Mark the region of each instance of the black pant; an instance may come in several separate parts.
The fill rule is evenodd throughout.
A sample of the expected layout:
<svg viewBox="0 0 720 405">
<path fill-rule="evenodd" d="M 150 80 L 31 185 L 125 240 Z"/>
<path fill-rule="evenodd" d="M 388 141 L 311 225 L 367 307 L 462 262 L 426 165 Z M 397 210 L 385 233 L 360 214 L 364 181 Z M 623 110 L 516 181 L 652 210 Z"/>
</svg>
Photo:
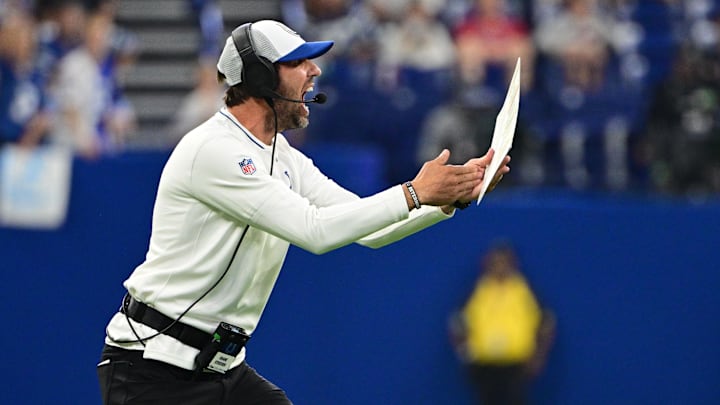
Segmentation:
<svg viewBox="0 0 720 405">
<path fill-rule="evenodd" d="M 490 365 L 472 364 L 470 367 L 470 376 L 478 391 L 479 398 L 482 405 L 522 405 L 527 404 L 527 390 L 528 380 L 525 374 L 523 365 Z"/>
<path fill-rule="evenodd" d="M 225 374 L 211 373 L 197 373 L 154 360 L 143 359 L 142 351 L 126 350 L 106 345 L 102 353 L 101 363 L 97 370 L 104 405 L 230 405 L 271 404 L 292 405 L 284 391 L 262 377 L 245 362 Z"/>
</svg>

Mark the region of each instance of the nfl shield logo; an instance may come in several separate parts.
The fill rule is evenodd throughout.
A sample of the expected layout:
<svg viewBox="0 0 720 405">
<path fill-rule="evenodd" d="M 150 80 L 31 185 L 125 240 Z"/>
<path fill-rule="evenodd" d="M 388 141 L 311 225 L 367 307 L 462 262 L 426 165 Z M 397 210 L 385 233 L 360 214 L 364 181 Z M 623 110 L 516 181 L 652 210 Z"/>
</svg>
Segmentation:
<svg viewBox="0 0 720 405">
<path fill-rule="evenodd" d="M 246 158 L 242 160 L 239 164 L 244 175 L 251 175 L 256 172 L 256 168 L 251 158 Z"/>
</svg>

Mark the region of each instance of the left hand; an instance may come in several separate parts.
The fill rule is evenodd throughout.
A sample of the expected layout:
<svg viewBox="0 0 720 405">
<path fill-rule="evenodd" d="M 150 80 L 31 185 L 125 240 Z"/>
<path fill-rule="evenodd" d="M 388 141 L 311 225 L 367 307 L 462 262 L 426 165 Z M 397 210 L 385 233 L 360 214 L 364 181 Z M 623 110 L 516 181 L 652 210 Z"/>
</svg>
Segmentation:
<svg viewBox="0 0 720 405">
<path fill-rule="evenodd" d="M 479 170 L 481 182 L 473 188 L 470 194 L 458 200 L 462 203 L 468 203 L 478 198 L 483 183 L 485 172 L 493 157 L 495 152 L 491 147 L 485 155 L 479 158 L 474 158 L 467 161 L 463 166 L 473 166 L 478 168 Z M 511 158 L 508 154 L 503 160 L 494 177 L 487 189 L 486 192 L 492 191 L 502 179 L 504 174 L 508 173 L 510 170 L 509 163 Z M 452 213 L 455 209 L 453 205 L 442 206 L 443 211 L 447 214 Z"/>
<path fill-rule="evenodd" d="M 484 181 L 485 172 L 493 158 L 495 152 L 493 149 L 489 149 L 485 155 L 479 158 L 474 158 L 467 161 L 463 166 L 475 166 L 480 168 L 481 178 Z M 510 167 L 508 165 L 511 159 L 512 158 L 508 155 L 504 157 L 504 158 L 494 177 L 488 187 L 487 192 L 492 191 L 502 179 L 504 175 L 510 171 Z M 468 202 L 478 198 L 483 183 L 482 183 L 474 188 L 473 188 L 472 193 L 465 199 L 461 199 L 461 202 Z"/>
</svg>

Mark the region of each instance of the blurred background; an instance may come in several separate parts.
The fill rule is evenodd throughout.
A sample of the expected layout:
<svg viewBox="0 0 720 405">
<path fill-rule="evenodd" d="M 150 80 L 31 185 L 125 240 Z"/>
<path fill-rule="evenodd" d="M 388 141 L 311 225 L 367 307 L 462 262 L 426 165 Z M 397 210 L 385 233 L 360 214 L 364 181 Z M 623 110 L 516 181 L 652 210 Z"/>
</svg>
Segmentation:
<svg viewBox="0 0 720 405">
<path fill-rule="evenodd" d="M 332 51 L 316 60 L 324 72 L 315 88 L 329 95 L 326 105 L 311 105 L 311 126 L 285 135 L 328 175 L 361 196 L 414 177 L 422 163 L 450 147 L 454 163 L 485 153 L 517 59 L 522 59 L 522 94 L 510 176 L 478 206 L 456 213 L 457 218 L 378 251 L 352 246 L 318 257 L 293 247 L 264 316 L 248 348 L 248 361 L 299 404 L 477 404 L 465 358 L 457 352 L 457 316 L 473 292 L 481 260 L 499 240 L 510 242 L 539 306 L 553 312 L 553 339 L 529 387 L 530 404 L 720 404 L 720 248 L 720 1 L 714 0 L 31 0 L 0 0 L 0 272 L 4 289 L 0 313 L 5 329 L 0 340 L 6 352 L 0 371 L 7 388 L 0 393 L 0 404 L 99 404 L 95 370 L 108 320 L 119 306 L 125 277 L 141 262 L 147 246 L 155 189 L 166 157 L 184 133 L 221 107 L 223 89 L 215 80 L 215 63 L 227 33 L 243 22 L 266 18 L 282 20 L 309 40 L 334 39 Z"/>
</svg>

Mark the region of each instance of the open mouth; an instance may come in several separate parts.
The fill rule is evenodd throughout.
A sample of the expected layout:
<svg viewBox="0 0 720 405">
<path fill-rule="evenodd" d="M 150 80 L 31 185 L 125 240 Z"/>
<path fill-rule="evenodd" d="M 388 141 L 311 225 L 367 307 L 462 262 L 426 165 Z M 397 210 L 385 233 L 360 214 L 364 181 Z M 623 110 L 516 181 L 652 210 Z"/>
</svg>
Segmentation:
<svg viewBox="0 0 720 405">
<path fill-rule="evenodd" d="M 307 96 L 309 92 L 310 93 L 314 91 L 314 86 L 310 86 L 301 94 L 303 100 L 307 100 Z"/>
</svg>

